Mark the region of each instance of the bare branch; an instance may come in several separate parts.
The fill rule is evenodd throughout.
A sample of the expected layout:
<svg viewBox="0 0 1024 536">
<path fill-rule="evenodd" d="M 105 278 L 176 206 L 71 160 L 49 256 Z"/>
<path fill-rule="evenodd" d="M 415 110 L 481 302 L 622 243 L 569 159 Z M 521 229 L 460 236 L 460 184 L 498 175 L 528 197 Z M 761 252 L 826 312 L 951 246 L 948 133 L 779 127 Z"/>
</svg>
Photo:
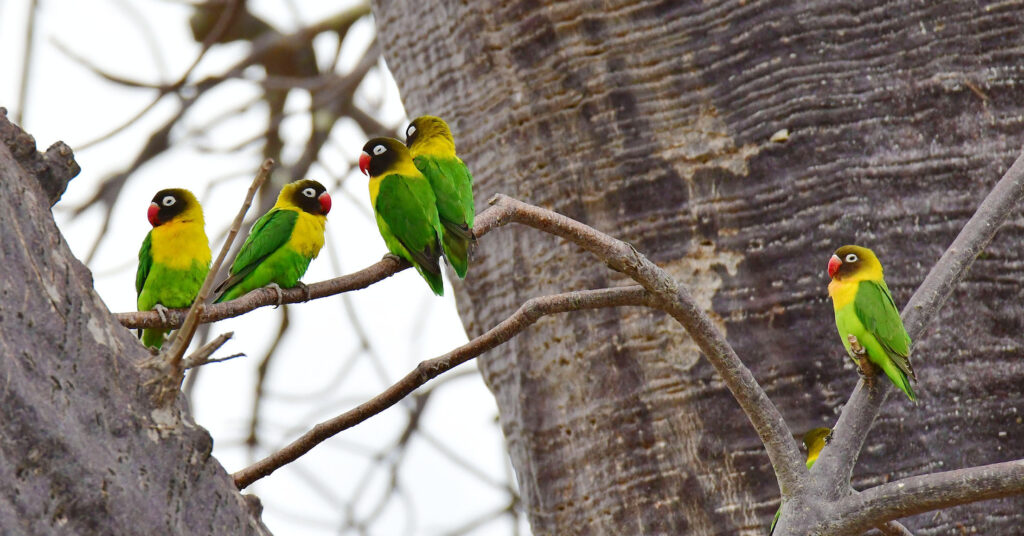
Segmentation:
<svg viewBox="0 0 1024 536">
<path fill-rule="evenodd" d="M 825 534 L 858 534 L 878 523 L 938 509 L 985 500 L 1024 494 L 1024 459 L 982 466 L 911 477 L 881 485 L 843 498 L 835 515 L 830 516 L 821 532 Z"/>
<path fill-rule="evenodd" d="M 982 203 L 930 272 L 904 308 L 902 316 L 908 334 L 914 339 L 921 337 L 928 321 L 934 318 L 954 287 L 960 282 L 973 261 L 989 242 L 1024 195 L 1024 154 L 1021 154 L 1006 172 Z M 829 498 L 835 499 L 848 493 L 852 472 L 867 435 L 889 392 L 889 382 L 879 381 L 868 387 L 862 379 L 856 387 L 833 430 L 833 441 L 823 451 L 812 471 L 821 487 L 819 491 Z"/>
<path fill-rule="evenodd" d="M 333 279 L 307 285 L 310 300 L 331 296 L 344 292 L 365 288 L 411 266 L 406 262 L 390 256 L 360 271 Z M 277 304 L 277 294 L 273 289 L 261 288 L 252 291 L 234 300 L 209 305 L 200 316 L 200 322 L 206 323 L 239 316 L 257 308 Z M 156 312 L 148 311 L 114 314 L 122 325 L 129 328 L 169 327 L 174 328 L 181 326 L 186 315 L 186 309 L 169 309 L 167 313 L 167 323 L 162 322 Z M 282 304 L 306 302 L 306 294 L 301 288 L 281 289 Z"/>
<path fill-rule="evenodd" d="M 708 316 L 696 303 L 687 289 L 630 245 L 567 217 L 499 194 L 490 200 L 491 204 L 504 210 L 494 214 L 493 218 L 485 218 L 490 212 L 480 215 L 477 225 L 485 229 L 514 221 L 564 238 L 595 254 L 613 269 L 626 274 L 649 291 L 655 299 L 654 306 L 668 313 L 683 325 L 722 378 L 746 414 L 765 446 L 778 478 L 783 497 L 789 497 L 808 476 L 803 458 L 781 414 Z"/>
<path fill-rule="evenodd" d="M 376 397 L 343 414 L 318 424 L 298 439 L 278 451 L 232 475 L 240 490 L 301 456 L 323 441 L 380 413 L 398 402 L 414 390 L 435 377 L 509 340 L 544 316 L 571 311 L 630 305 L 652 305 L 651 295 L 638 285 L 618 288 L 578 291 L 534 298 L 527 301 L 512 315 L 480 336 L 444 355 L 419 363 L 416 368 Z"/>
<path fill-rule="evenodd" d="M 218 336 L 194 352 L 184 360 L 183 368 L 187 369 L 213 362 L 208 358 L 229 340 L 233 337 L 234 332 L 228 332 Z"/>
<path fill-rule="evenodd" d="M 912 532 L 899 522 L 895 521 L 889 521 L 885 523 L 876 525 L 875 528 L 884 536 L 914 536 Z"/>
<path fill-rule="evenodd" d="M 170 348 L 162 352 L 161 359 L 169 365 L 174 376 L 180 376 L 182 369 L 182 357 L 199 323 L 198 318 L 204 307 L 204 303 L 208 296 L 213 285 L 213 281 L 229 250 L 240 228 L 245 215 L 249 208 L 256 193 L 268 177 L 274 163 L 272 159 L 266 159 L 261 166 L 248 191 L 245 199 L 234 220 L 224 243 L 216 259 L 212 265 L 195 300 L 189 310 L 180 328 L 176 333 Z"/>
</svg>

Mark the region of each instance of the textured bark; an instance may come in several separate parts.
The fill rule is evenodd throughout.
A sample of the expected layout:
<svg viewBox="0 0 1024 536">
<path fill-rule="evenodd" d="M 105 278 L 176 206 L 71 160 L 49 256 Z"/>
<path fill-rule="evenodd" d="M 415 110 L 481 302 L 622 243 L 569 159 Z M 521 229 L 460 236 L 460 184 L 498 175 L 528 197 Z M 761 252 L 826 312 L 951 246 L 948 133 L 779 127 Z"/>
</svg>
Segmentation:
<svg viewBox="0 0 1024 536">
<path fill-rule="evenodd" d="M 220 464 L 211 456 L 212 438 L 192 421 L 182 398 L 170 408 L 157 408 L 144 384 L 156 370 L 140 366 L 151 354 L 117 321 L 93 290 L 90 272 L 71 253 L 55 225 L 49 208 L 79 169 L 66 145 L 58 144 L 44 155 L 37 153 L 32 138 L 7 121 L 5 110 L 0 109 L 0 276 L 0 482 L 0 534 L 269 534 L 259 519 L 259 500 L 241 496 Z"/>
<path fill-rule="evenodd" d="M 560 212 L 626 240 L 695 289 L 796 432 L 831 424 L 858 379 L 837 338 L 826 293 L 825 263 L 834 248 L 853 241 L 874 248 L 886 266 L 889 285 L 901 305 L 1017 153 L 1024 138 L 1023 2 L 788 2 L 564 1 L 458 2 L 450 0 L 378 0 L 373 7 L 387 57 L 410 116 L 430 112 L 450 119 L 461 154 L 475 174 L 478 206 L 493 193 L 505 193 Z M 645 310 L 605 310 L 542 320 L 511 343 L 481 359 L 480 366 L 495 397 L 531 524 L 537 534 L 762 534 L 777 505 L 778 489 L 760 442 L 712 369 L 678 327 L 665 316 Z M 894 478 L 1024 457 L 1021 332 L 1024 327 L 1020 278 L 1022 222 L 1018 215 L 998 236 L 915 347 L 921 406 L 892 395 L 868 440 L 853 482 L 861 488 Z M 622 278 L 561 241 L 524 229 L 511 229 L 483 238 L 466 282 L 456 287 L 460 313 L 471 336 L 491 327 L 532 296 L 622 283 Z M 1020 498 L 981 503 L 905 520 L 917 533 L 1010 533 L 1024 522 Z M 789 139 L 769 141 L 782 128 Z"/>
</svg>

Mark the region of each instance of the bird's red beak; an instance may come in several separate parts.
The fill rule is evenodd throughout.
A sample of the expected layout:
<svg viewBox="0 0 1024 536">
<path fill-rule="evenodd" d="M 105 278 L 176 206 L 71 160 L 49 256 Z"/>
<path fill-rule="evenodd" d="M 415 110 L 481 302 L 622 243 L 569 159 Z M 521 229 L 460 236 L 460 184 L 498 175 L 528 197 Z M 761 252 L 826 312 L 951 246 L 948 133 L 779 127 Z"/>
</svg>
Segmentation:
<svg viewBox="0 0 1024 536">
<path fill-rule="evenodd" d="M 370 155 L 365 152 L 362 152 L 359 158 L 359 166 L 361 171 L 364 175 L 368 175 L 368 170 L 370 163 Z"/>
<path fill-rule="evenodd" d="M 318 198 L 321 208 L 322 214 L 327 215 L 330 211 L 332 204 L 332 200 L 330 196 L 327 192 L 323 192 Z"/>
<path fill-rule="evenodd" d="M 147 216 L 149 221 L 154 228 L 160 224 L 158 217 L 159 207 L 158 203 L 152 202 L 148 209 Z"/>
<path fill-rule="evenodd" d="M 833 254 L 829 260 L 828 265 L 828 273 L 830 278 L 834 278 L 839 269 L 842 262 L 840 258 L 834 254 Z"/>
</svg>

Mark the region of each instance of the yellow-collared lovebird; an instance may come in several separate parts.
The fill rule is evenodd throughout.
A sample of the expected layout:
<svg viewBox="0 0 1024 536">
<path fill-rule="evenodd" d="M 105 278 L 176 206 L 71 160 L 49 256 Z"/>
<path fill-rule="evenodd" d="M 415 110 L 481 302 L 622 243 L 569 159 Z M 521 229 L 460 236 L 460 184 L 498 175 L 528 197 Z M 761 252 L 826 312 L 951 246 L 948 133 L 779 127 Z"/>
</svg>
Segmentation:
<svg viewBox="0 0 1024 536">
<path fill-rule="evenodd" d="M 832 429 L 825 427 L 811 429 L 803 436 L 803 442 L 808 452 L 806 462 L 806 466 L 809 470 L 819 457 L 821 451 L 828 442 Z M 780 516 L 782 507 L 780 506 L 776 513 L 770 526 L 769 536 L 773 535 L 776 524 Z"/>
<path fill-rule="evenodd" d="M 252 290 L 269 285 L 278 290 L 297 286 L 312 260 L 317 256 L 324 243 L 326 216 L 331 209 L 332 199 L 322 184 L 314 180 L 305 179 L 286 184 L 281 190 L 274 206 L 256 221 L 230 269 L 230 276 L 216 288 L 217 302 L 232 300 Z"/>
<path fill-rule="evenodd" d="M 857 359 L 851 348 L 849 336 L 853 335 L 866 352 L 868 361 L 879 367 L 893 383 L 903 391 L 910 400 L 916 402 L 917 398 L 909 379 L 917 379 L 909 360 L 911 340 L 905 330 L 898 310 L 884 280 L 882 265 L 871 250 L 858 246 L 848 245 L 839 248 L 831 257 L 828 264 L 828 273 L 831 279 L 828 290 L 834 306 L 836 324 L 844 346 L 851 357 Z"/>
<path fill-rule="evenodd" d="M 210 268 L 211 252 L 205 231 L 202 208 L 194 195 L 186 189 L 164 189 L 155 195 L 148 209 L 148 219 L 153 227 L 144 240 L 138 255 L 139 262 L 136 277 L 137 307 L 139 311 L 157 310 L 163 319 L 165 309 L 190 307 L 195 299 Z M 142 342 L 147 346 L 160 349 L 169 330 L 155 329 L 146 329 L 141 332 Z"/>
<path fill-rule="evenodd" d="M 359 159 L 360 170 L 370 177 L 369 188 L 370 198 L 380 233 L 391 253 L 410 262 L 425 280 L 436 295 L 443 295 L 443 283 L 439 261 L 442 252 L 441 239 L 443 233 L 436 206 L 436 199 L 428 181 L 414 164 L 408 149 L 401 141 L 391 138 L 373 138 L 365 144 Z"/>
<path fill-rule="evenodd" d="M 446 257 L 459 278 L 464 278 L 468 268 L 470 246 L 474 242 L 473 225 L 475 210 L 472 187 L 472 176 L 465 164 L 456 154 L 454 140 L 446 121 L 434 116 L 421 116 L 412 121 L 406 131 L 406 142 L 416 167 L 427 179 L 436 198 L 436 205 L 442 229 L 442 246 Z"/>
</svg>

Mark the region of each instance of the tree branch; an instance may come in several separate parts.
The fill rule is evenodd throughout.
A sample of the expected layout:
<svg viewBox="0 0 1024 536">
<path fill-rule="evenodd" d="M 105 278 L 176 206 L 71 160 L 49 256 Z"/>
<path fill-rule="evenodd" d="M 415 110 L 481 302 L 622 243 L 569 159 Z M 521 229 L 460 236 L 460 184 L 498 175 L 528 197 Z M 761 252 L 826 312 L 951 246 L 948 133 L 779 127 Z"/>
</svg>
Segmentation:
<svg viewBox="0 0 1024 536">
<path fill-rule="evenodd" d="M 973 261 L 989 242 L 1024 196 L 1024 154 L 1021 154 L 983 201 L 953 242 L 934 266 L 907 304 L 902 313 L 904 324 L 912 340 L 921 337 L 928 322 L 935 317 L 952 290 L 962 279 Z M 833 441 L 822 452 L 812 471 L 820 490 L 827 498 L 836 499 L 848 493 L 852 472 L 867 435 L 889 392 L 889 382 L 877 381 L 869 387 L 860 380 L 833 429 Z"/>
<path fill-rule="evenodd" d="M 876 524 L 875 527 L 883 536 L 914 536 L 912 532 L 899 522 L 895 521 L 890 521 L 880 524 Z"/>
<path fill-rule="evenodd" d="M 881 485 L 843 498 L 838 505 L 838 509 L 824 525 L 821 534 L 858 534 L 878 523 L 938 509 L 985 500 L 1024 494 L 1024 459 L 1007 462 L 911 477 Z"/>
<path fill-rule="evenodd" d="M 630 245 L 565 216 L 498 194 L 490 200 L 491 204 L 504 210 L 495 214 L 495 221 L 486 220 L 488 224 L 498 226 L 511 222 L 520 223 L 559 236 L 576 244 L 597 256 L 615 270 L 624 273 L 648 290 L 655 300 L 654 306 L 668 313 L 683 325 L 722 378 L 744 411 L 763 442 L 777 476 L 783 497 L 789 497 L 806 480 L 807 474 L 803 458 L 781 414 L 708 316 L 696 303 L 687 289 Z"/>
<path fill-rule="evenodd" d="M 419 363 L 416 368 L 376 397 L 338 416 L 318 424 L 299 438 L 278 451 L 232 475 L 238 488 L 242 489 L 301 456 L 323 441 L 380 413 L 395 404 L 417 388 L 439 375 L 509 340 L 544 316 L 571 311 L 630 305 L 652 305 L 651 295 L 639 286 L 577 291 L 529 299 L 512 315 L 480 336 L 444 355 Z"/>
</svg>

